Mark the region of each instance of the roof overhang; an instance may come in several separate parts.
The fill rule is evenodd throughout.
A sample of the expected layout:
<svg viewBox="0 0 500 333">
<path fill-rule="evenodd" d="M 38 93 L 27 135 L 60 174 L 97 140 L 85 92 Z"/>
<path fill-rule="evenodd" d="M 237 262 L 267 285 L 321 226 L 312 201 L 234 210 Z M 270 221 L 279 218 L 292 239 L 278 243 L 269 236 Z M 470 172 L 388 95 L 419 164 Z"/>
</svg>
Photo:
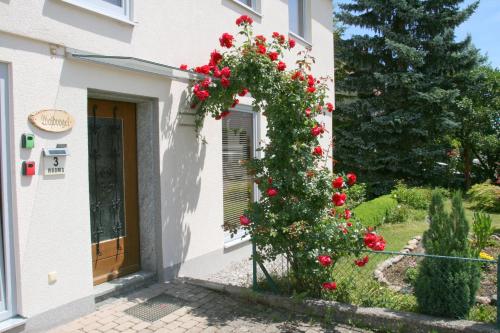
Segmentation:
<svg viewBox="0 0 500 333">
<path fill-rule="evenodd" d="M 134 57 L 120 56 L 114 56 L 100 55 L 69 48 L 65 49 L 66 58 L 84 61 L 104 65 L 106 65 L 126 70 L 144 73 L 158 75 L 160 76 L 178 80 L 199 80 L 204 78 L 207 76 L 187 70 L 183 70 L 179 68 Z"/>
</svg>

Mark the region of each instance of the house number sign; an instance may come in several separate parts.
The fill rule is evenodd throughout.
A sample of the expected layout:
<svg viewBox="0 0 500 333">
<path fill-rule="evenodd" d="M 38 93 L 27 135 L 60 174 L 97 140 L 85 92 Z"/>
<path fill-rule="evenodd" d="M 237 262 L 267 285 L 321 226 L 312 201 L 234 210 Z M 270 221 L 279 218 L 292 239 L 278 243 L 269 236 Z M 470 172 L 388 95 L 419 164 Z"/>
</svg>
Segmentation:
<svg viewBox="0 0 500 333">
<path fill-rule="evenodd" d="M 33 125 L 42 130 L 50 132 L 63 132 L 69 130 L 73 127 L 74 123 L 74 118 L 68 113 L 66 111 L 53 109 L 46 110 L 42 110 L 29 115 L 29 120 Z"/>
<path fill-rule="evenodd" d="M 65 170 L 66 158 L 69 154 L 68 149 L 67 151 L 66 145 L 59 145 L 55 148 L 43 149 L 44 161 L 44 175 L 48 176 L 53 175 L 65 175 Z"/>
</svg>

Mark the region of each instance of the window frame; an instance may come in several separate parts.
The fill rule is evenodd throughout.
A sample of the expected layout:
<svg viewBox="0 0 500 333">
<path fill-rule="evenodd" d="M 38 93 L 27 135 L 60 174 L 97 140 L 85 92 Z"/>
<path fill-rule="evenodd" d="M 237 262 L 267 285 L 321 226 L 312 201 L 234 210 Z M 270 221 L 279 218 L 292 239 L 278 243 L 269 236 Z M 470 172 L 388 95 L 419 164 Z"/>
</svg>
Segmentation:
<svg viewBox="0 0 500 333">
<path fill-rule="evenodd" d="M 254 111 L 250 105 L 240 104 L 233 108 L 230 109 L 231 112 L 238 112 L 251 113 L 252 115 L 253 138 L 252 142 L 253 146 L 252 154 L 253 158 L 261 158 L 261 154 L 258 149 L 260 140 L 260 120 L 259 113 Z M 247 240 L 248 238 L 244 229 L 240 227 L 235 235 L 232 237 L 229 231 L 224 230 L 224 249 L 241 243 L 242 242 Z M 253 202 L 257 201 L 261 198 L 258 187 L 254 182 L 253 187 Z"/>
<path fill-rule="evenodd" d="M 135 25 L 135 22 L 133 20 L 133 4 L 134 0 L 122 0 L 122 6 L 117 6 L 107 2 L 104 0 L 61 0 L 61 1 L 90 11 L 99 14 L 106 16 L 121 22 L 126 23 L 130 25 Z"/>
<path fill-rule="evenodd" d="M 298 17 L 297 20 L 302 23 L 302 27 L 298 29 L 303 31 L 303 35 L 299 35 L 301 33 L 292 31 L 291 24 L 290 7 L 288 8 L 288 23 L 289 35 L 310 47 L 312 46 L 311 41 L 312 38 L 311 33 L 311 2 L 308 0 L 296 0 L 302 3 L 302 18 Z M 290 2 L 289 0 L 288 6 L 290 6 Z"/>
<path fill-rule="evenodd" d="M 246 4 L 238 0 L 232 0 L 234 3 L 248 11 L 258 16 L 258 17 L 262 17 L 261 6 L 261 0 L 251 0 L 251 6 L 249 6 Z"/>
</svg>

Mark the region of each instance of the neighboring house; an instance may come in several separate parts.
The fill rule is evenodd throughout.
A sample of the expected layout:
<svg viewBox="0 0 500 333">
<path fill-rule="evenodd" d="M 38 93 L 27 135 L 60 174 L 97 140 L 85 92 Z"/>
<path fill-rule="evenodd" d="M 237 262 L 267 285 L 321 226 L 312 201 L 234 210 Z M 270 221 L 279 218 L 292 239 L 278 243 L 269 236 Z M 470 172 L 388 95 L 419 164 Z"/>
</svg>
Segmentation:
<svg viewBox="0 0 500 333">
<path fill-rule="evenodd" d="M 298 41 L 293 53 L 312 45 L 316 63 L 313 69 L 314 75 L 333 75 L 332 0 L 0 0 L 1 217 L 0 332 L 18 325 L 17 330 L 40 331 L 92 311 L 95 305 L 95 295 L 113 286 L 113 278 L 148 271 L 156 280 L 165 281 L 180 275 L 205 277 L 220 270 L 228 263 L 251 255 L 248 243 L 241 232 L 232 238 L 221 226 L 236 224 L 242 211 L 256 196 L 252 182 L 240 162 L 255 155 L 256 148 L 265 140 L 265 117 L 252 113 L 250 99 L 245 98 L 232 115 L 222 121 L 206 119 L 202 133 L 209 143 L 204 143 L 195 136 L 192 116 L 186 112 L 185 99 L 190 80 L 197 75 L 177 68 L 183 63 L 193 67 L 207 63 L 212 49 L 219 48 L 218 39 L 223 32 L 236 33 L 235 19 L 244 13 L 254 18 L 254 31 L 270 36 L 273 31 L 289 34 Z M 33 123 L 27 118 L 40 110 L 61 110 L 67 113 L 51 111 L 39 114 Z M 287 54 L 286 61 L 292 68 L 296 59 Z M 61 132 L 52 132 L 71 127 L 70 114 L 74 121 L 72 128 Z M 329 130 L 332 121 L 324 120 Z"/>
</svg>

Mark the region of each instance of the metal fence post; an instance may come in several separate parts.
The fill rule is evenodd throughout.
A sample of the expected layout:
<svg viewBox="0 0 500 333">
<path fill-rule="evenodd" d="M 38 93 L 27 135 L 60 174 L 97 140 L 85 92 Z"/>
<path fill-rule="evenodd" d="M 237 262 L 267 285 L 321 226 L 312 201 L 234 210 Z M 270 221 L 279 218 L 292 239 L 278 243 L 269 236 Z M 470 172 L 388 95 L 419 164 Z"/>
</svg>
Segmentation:
<svg viewBox="0 0 500 333">
<path fill-rule="evenodd" d="M 252 287 L 254 291 L 256 291 L 258 290 L 257 281 L 257 270 L 256 253 L 256 246 L 254 241 L 252 239 L 252 256 L 253 274 Z"/>
<path fill-rule="evenodd" d="M 499 300 L 500 294 L 500 256 L 499 254 L 497 261 L 497 294 L 496 307 L 497 313 L 496 326 L 499 330 L 500 328 L 500 298 Z"/>
</svg>

